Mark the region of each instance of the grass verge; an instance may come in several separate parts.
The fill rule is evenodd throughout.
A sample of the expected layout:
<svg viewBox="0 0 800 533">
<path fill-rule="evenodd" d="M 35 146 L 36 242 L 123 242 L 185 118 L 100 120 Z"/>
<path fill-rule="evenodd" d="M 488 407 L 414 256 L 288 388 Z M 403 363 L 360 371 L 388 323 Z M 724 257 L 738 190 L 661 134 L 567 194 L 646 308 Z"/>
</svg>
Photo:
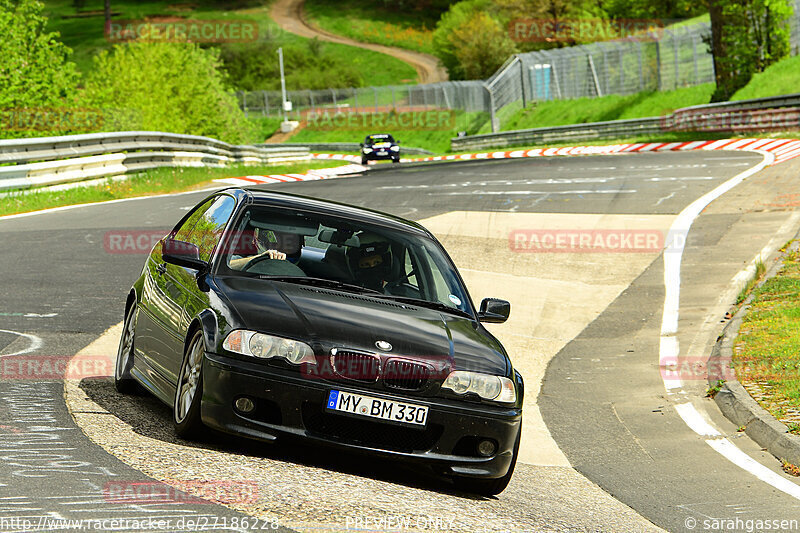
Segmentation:
<svg viewBox="0 0 800 533">
<path fill-rule="evenodd" d="M 276 46 L 309 46 L 311 40 L 283 31 L 273 21 L 270 15 L 270 3 L 263 0 L 241 0 L 234 2 L 211 0 L 195 3 L 178 3 L 165 0 L 114 0 L 111 4 L 114 22 L 133 21 L 163 17 L 175 19 L 225 21 L 248 20 L 258 24 L 258 39 L 274 42 Z M 73 0 L 46 0 L 44 13 L 48 18 L 47 30 L 60 32 L 60 40 L 74 51 L 72 58 L 81 72 L 89 72 L 93 67 L 93 57 L 102 50 L 110 49 L 112 45 L 104 35 L 103 0 L 86 0 L 78 11 Z M 351 46 L 325 42 L 316 53 L 324 55 L 331 71 L 343 65 L 355 65 L 359 69 L 364 87 L 415 82 L 416 70 L 402 61 L 379 53 Z M 287 73 L 305 79 L 319 75 L 315 66 L 300 64 L 286 65 Z M 251 58 L 254 63 L 268 61 L 277 63 L 277 56 Z M 234 43 L 230 46 L 246 49 L 250 43 Z M 289 89 L 296 89 L 289 78 Z"/>
<path fill-rule="evenodd" d="M 125 180 L 107 180 L 100 185 L 59 190 L 23 191 L 13 192 L 0 198 L 0 215 L 9 215 L 71 205 L 91 203 L 133 197 L 179 192 L 202 188 L 206 186 L 221 185 L 211 183 L 215 179 L 248 175 L 262 175 L 292 173 L 301 173 L 311 169 L 337 166 L 333 161 L 317 161 L 275 166 L 235 166 L 223 168 L 160 168 L 134 175 Z"/>
<path fill-rule="evenodd" d="M 783 264 L 778 274 L 753 291 L 754 296 L 749 310 L 743 321 L 734 345 L 733 362 L 738 379 L 757 402 L 779 420 L 788 425 L 793 433 L 800 434 L 800 334 L 800 256 L 796 244 L 786 252 Z"/>
<path fill-rule="evenodd" d="M 340 35 L 359 41 L 397 47 L 425 53 L 433 54 L 432 34 L 440 13 L 429 10 L 398 9 L 393 5 L 387 8 L 378 4 L 373 0 L 306 0 L 304 7 L 308 19 L 320 28 L 332 33 Z"/>
</svg>

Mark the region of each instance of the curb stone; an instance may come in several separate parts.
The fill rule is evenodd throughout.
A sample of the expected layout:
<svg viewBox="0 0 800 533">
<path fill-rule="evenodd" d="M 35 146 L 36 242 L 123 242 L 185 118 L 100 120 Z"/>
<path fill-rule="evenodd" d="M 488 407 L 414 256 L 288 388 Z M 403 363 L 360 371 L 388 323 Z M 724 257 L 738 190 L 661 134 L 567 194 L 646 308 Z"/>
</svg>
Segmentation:
<svg viewBox="0 0 800 533">
<path fill-rule="evenodd" d="M 745 427 L 745 432 L 748 436 L 778 459 L 796 465 L 800 464 L 800 436 L 790 433 L 788 427 L 779 421 L 756 402 L 738 380 L 728 378 L 714 397 L 715 402 L 725 416 L 738 427 Z M 732 361 L 734 343 L 744 318 L 753 299 L 752 293 L 743 303 L 739 311 L 724 329 L 715 346 L 709 359 L 708 368 L 723 368 L 724 361 Z M 777 274 L 783 264 L 784 252 L 775 262 L 766 274 L 759 286 Z M 708 374 L 708 386 L 714 386 L 722 376 Z M 794 242 L 791 248 L 796 249 L 798 243 Z"/>
</svg>

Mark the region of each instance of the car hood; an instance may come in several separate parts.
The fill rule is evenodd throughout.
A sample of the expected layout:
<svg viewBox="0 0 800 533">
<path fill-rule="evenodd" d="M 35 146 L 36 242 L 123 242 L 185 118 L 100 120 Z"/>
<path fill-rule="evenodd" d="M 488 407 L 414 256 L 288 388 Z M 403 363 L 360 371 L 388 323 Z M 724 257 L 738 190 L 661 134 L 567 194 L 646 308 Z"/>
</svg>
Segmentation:
<svg viewBox="0 0 800 533">
<path fill-rule="evenodd" d="M 389 342 L 392 346 L 391 355 L 428 361 L 438 368 L 469 370 L 499 375 L 508 375 L 509 363 L 501 345 L 481 327 L 476 328 L 472 320 L 431 309 L 312 286 L 242 277 L 217 279 L 219 288 L 235 313 L 238 324 L 230 324 L 231 328 L 243 328 L 306 341 L 325 352 L 335 347 L 378 352 L 375 343 L 381 340 Z"/>
</svg>

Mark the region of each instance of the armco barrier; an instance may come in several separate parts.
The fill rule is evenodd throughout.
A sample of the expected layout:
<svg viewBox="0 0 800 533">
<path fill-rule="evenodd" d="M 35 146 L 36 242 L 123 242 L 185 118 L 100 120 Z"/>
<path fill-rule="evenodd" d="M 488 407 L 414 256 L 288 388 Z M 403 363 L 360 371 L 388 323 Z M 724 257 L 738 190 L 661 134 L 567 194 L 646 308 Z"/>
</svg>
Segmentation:
<svg viewBox="0 0 800 533">
<path fill-rule="evenodd" d="M 626 138 L 670 132 L 755 132 L 800 130 L 800 93 L 780 96 L 694 106 L 680 109 L 666 116 L 529 129 L 451 138 L 451 150 L 462 151 L 551 143 L 616 138 Z"/>
<path fill-rule="evenodd" d="M 649 135 L 662 132 L 662 120 L 659 116 L 650 118 L 592 123 L 577 125 L 573 125 L 510 131 L 491 134 L 484 134 L 451 138 L 451 151 L 461 151 L 518 146 L 530 144 L 542 144 L 554 142 L 577 141 Z"/>
<path fill-rule="evenodd" d="M 0 190 L 18 189 L 120 175 L 161 167 L 220 167 L 232 164 L 259 165 L 310 159 L 308 146 L 235 146 L 212 138 L 156 132 L 119 132 L 25 139 L 0 140 Z"/>
<path fill-rule="evenodd" d="M 333 152 L 360 152 L 360 144 L 355 142 L 350 143 L 342 142 L 332 142 L 330 143 L 283 143 L 272 145 L 265 145 L 268 146 L 295 147 L 308 147 L 310 151 Z M 421 148 L 409 147 L 401 145 L 401 153 L 416 155 L 430 155 L 433 153 Z"/>
</svg>

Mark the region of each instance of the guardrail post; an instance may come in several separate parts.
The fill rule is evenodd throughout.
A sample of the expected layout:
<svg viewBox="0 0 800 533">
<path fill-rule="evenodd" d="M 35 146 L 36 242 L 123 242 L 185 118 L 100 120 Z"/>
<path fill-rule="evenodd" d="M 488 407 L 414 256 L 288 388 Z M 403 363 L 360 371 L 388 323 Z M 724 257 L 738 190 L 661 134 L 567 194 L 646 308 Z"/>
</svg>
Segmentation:
<svg viewBox="0 0 800 533">
<path fill-rule="evenodd" d="M 490 121 L 492 133 L 497 133 L 499 128 L 496 119 L 495 109 L 494 102 L 494 96 L 491 88 L 484 84 L 484 87 L 488 93 L 489 97 Z"/>
<path fill-rule="evenodd" d="M 657 91 L 662 91 L 662 76 L 661 72 L 662 68 L 661 55 L 661 50 L 660 39 L 655 39 L 656 55 L 656 59 L 657 81 Z"/>
<path fill-rule="evenodd" d="M 526 106 L 525 83 L 525 78 L 524 65 L 522 60 L 517 55 L 517 59 L 519 64 L 520 78 L 520 82 L 522 101 L 522 107 L 525 108 Z"/>
<path fill-rule="evenodd" d="M 267 116 L 269 113 L 268 96 L 266 91 L 262 91 L 264 100 L 264 111 L 263 116 Z"/>
</svg>

